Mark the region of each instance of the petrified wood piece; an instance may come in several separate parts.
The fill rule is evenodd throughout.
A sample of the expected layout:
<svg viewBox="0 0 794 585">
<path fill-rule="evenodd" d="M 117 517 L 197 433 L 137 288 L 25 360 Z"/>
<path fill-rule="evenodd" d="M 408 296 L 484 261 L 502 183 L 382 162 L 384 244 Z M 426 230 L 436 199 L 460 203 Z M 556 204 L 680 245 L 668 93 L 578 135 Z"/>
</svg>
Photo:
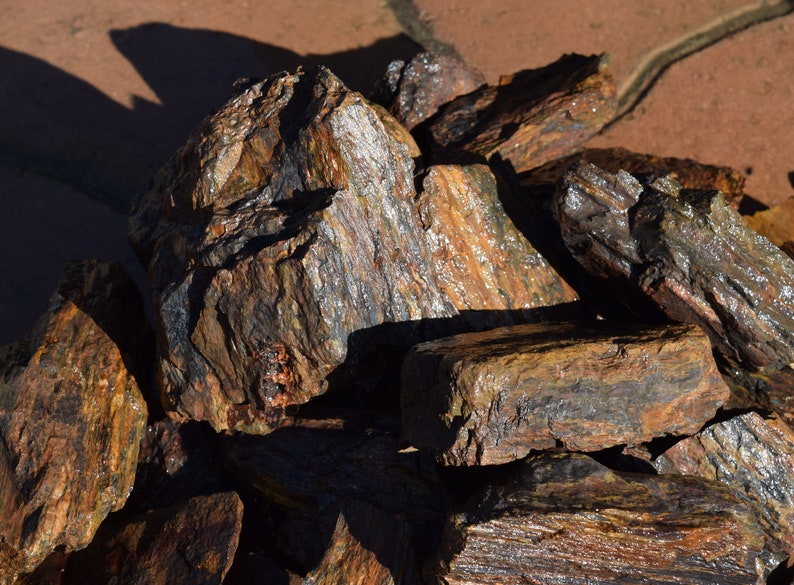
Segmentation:
<svg viewBox="0 0 794 585">
<path fill-rule="evenodd" d="M 738 497 L 748 502 L 759 511 L 757 517 L 769 538 L 768 548 L 779 554 L 774 565 L 794 553 L 794 433 L 778 416 L 765 418 L 754 412 L 750 412 L 710 426 L 699 433 L 679 442 L 656 459 L 653 466 L 661 473 L 675 473 L 698 476 L 718 480 Z"/>
<path fill-rule="evenodd" d="M 195 497 L 168 508 L 159 509 L 126 520 L 115 518 L 103 524 L 89 547 L 72 555 L 67 566 L 64 582 L 68 584 L 167 585 L 186 583 L 197 585 L 220 585 L 231 565 L 238 543 L 242 523 L 243 505 L 235 492 L 223 493 Z"/>
<path fill-rule="evenodd" d="M 589 271 L 598 276 L 626 283 L 645 294 L 673 320 L 698 324 L 708 333 L 714 346 L 726 359 L 737 362 L 749 369 L 777 369 L 794 361 L 794 262 L 779 249 L 748 227 L 739 214 L 729 206 L 719 192 L 682 189 L 673 179 L 659 179 L 645 186 L 623 170 L 614 175 L 587 163 L 577 163 L 566 173 L 556 200 L 556 209 L 564 241 L 574 257 Z"/>
<path fill-rule="evenodd" d="M 209 421 L 216 430 L 235 429 L 264 434 L 282 422 L 285 406 L 303 403 L 327 390 L 329 374 L 354 369 L 361 360 L 356 348 L 387 344 L 405 349 L 420 339 L 413 324 L 422 320 L 451 318 L 471 308 L 495 311 L 530 308 L 536 305 L 512 301 L 525 290 L 491 290 L 483 297 L 479 274 L 458 273 L 467 280 L 454 283 L 458 291 L 471 290 L 471 299 L 458 295 L 454 300 L 442 289 L 426 229 L 429 221 L 437 237 L 444 237 L 460 249 L 476 250 L 479 242 L 456 241 L 461 237 L 443 226 L 460 227 L 447 219 L 458 193 L 437 186 L 424 200 L 429 211 L 422 220 L 416 207 L 411 139 L 382 108 L 375 108 L 322 67 L 312 74 L 279 74 L 245 89 L 205 121 L 164 170 L 131 221 L 131 238 L 142 257 L 151 259 L 149 270 L 154 289 L 160 351 L 159 382 L 166 407 L 182 416 Z M 487 202 L 486 214 L 502 216 L 482 235 L 499 245 L 522 238 L 499 206 L 494 180 L 483 169 L 460 173 L 473 200 Z M 516 260 L 541 285 L 531 294 L 551 305 L 573 300 L 575 295 L 550 268 L 529 246 L 515 245 L 512 250 L 529 256 Z M 486 318 L 478 328 L 492 325 Z M 403 324 L 379 329 L 382 324 Z"/>
<path fill-rule="evenodd" d="M 485 86 L 459 97 L 440 109 L 437 114 L 415 129 L 421 146 L 429 152 L 433 161 L 439 163 L 468 162 L 490 158 L 495 155 L 511 162 L 517 172 L 523 172 L 574 152 L 613 118 L 616 110 L 615 89 L 605 56 L 566 55 L 554 63 L 539 69 L 522 71 L 501 79 L 497 86 Z"/>
<path fill-rule="evenodd" d="M 710 165 L 687 159 L 672 157 L 661 157 L 649 154 L 636 153 L 623 148 L 611 148 L 587 149 L 572 155 L 554 161 L 521 176 L 522 182 L 530 188 L 543 183 L 556 185 L 564 173 L 576 162 L 583 160 L 611 173 L 623 170 L 635 176 L 642 176 L 647 183 L 657 178 L 670 176 L 687 189 L 709 189 L 721 191 L 734 208 L 739 208 L 742 200 L 746 195 L 744 191 L 745 179 L 741 173 L 730 167 Z"/>
<path fill-rule="evenodd" d="M 91 261 L 70 265 L 49 304 L 25 340 L 0 348 L 0 551 L 0 583 L 12 582 L 16 573 L 31 571 L 58 547 L 67 552 L 87 546 L 106 514 L 123 506 L 132 487 L 139 448 L 146 421 L 147 410 L 137 384 L 124 363 L 123 355 L 102 325 L 126 318 L 116 312 L 120 307 L 117 295 L 125 296 L 134 285 L 115 280 L 121 267 Z"/>
<path fill-rule="evenodd" d="M 694 325 L 677 325 L 648 328 L 568 324 L 525 325 L 460 335 L 416 345 L 406 358 L 402 372 L 403 438 L 419 449 L 428 451 L 447 465 L 483 465 L 504 463 L 526 456 L 530 450 L 561 446 L 573 450 L 593 451 L 625 443 L 637 443 L 668 434 L 684 434 L 698 431 L 730 395 L 713 361 L 708 338 Z"/>
<path fill-rule="evenodd" d="M 485 84 L 485 78 L 479 73 L 474 71 L 459 59 L 451 55 L 421 52 L 407 63 L 401 61 L 394 61 L 388 66 L 387 71 L 374 96 L 374 100 L 382 105 L 405 127 L 409 130 L 436 113 L 440 107 L 457 97 L 471 92 Z"/>
<path fill-rule="evenodd" d="M 307 574 L 304 585 L 419 585 L 420 582 L 410 541 L 410 527 L 404 522 L 388 515 L 369 505 L 351 500 L 343 506 L 327 549 L 319 566 Z"/>
<path fill-rule="evenodd" d="M 756 558 L 765 554 L 763 534 L 750 509 L 718 483 L 694 477 L 630 474 L 611 471 L 583 455 L 537 455 L 527 460 L 517 481 L 489 490 L 470 512 L 453 516 L 446 528 L 437 563 L 431 568 L 438 582 L 446 585 L 481 584 L 619 584 L 668 585 L 672 583 L 725 585 L 763 583 L 764 570 L 756 569 Z"/>
</svg>

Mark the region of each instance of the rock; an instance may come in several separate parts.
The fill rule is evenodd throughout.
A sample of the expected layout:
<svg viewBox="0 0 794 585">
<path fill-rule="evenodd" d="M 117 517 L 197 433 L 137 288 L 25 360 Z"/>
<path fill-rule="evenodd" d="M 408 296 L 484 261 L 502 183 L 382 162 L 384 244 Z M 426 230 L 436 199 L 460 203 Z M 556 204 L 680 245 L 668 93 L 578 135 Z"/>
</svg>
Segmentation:
<svg viewBox="0 0 794 585">
<path fill-rule="evenodd" d="M 138 452 L 146 422 L 147 410 L 136 381 L 125 364 L 125 357 L 110 335 L 130 333 L 112 325 L 126 322 L 126 312 L 134 313 L 135 306 L 123 306 L 123 299 L 128 299 L 132 282 L 116 279 L 123 271 L 119 266 L 90 261 L 69 265 L 46 310 L 25 340 L 0 348 L 0 536 L 0 583 L 12 583 L 17 573 L 31 572 L 54 551 L 68 552 L 86 546 L 107 514 L 122 507 L 132 489 Z M 141 312 L 140 323 L 146 323 Z"/>
<path fill-rule="evenodd" d="M 345 505 L 340 513 L 330 542 L 319 566 L 310 572 L 304 581 L 304 585 L 420 585 L 420 581 L 410 543 L 410 529 L 406 523 L 381 512 L 376 508 L 359 502 L 351 501 Z"/>
<path fill-rule="evenodd" d="M 473 296 L 452 298 L 443 289 L 428 232 L 453 242 L 456 250 L 476 250 L 479 242 L 457 242 L 458 236 L 445 230 L 449 211 L 444 200 L 462 196 L 455 189 L 439 186 L 454 173 L 440 169 L 429 178 L 433 193 L 422 197 L 426 207 L 424 220 L 416 206 L 411 139 L 392 117 L 347 88 L 325 68 L 310 74 L 280 74 L 245 88 L 205 121 L 165 168 L 131 220 L 130 236 L 140 255 L 147 260 L 154 289 L 159 346 L 159 382 L 164 402 L 173 415 L 208 421 L 217 430 L 233 429 L 264 434 L 283 423 L 285 409 L 327 392 L 330 376 L 346 384 L 357 367 L 375 360 L 364 354 L 384 346 L 401 352 L 422 339 L 468 328 L 492 327 L 494 312 L 505 323 L 527 318 L 524 310 L 538 307 L 513 301 L 530 297 L 552 305 L 575 300 L 572 290 L 556 275 L 538 276 L 553 270 L 528 246 L 508 243 L 521 237 L 500 209 L 493 179 L 481 168 L 459 171 L 472 200 L 485 202 L 484 216 L 500 218 L 485 235 L 493 244 L 531 255 L 514 263 L 533 268 L 528 279 L 512 279 L 518 285 L 535 278 L 549 288 L 490 291 L 490 298 L 480 297 L 479 272 L 454 285 L 459 291 L 471 288 Z M 515 308 L 521 315 L 501 314 Z M 488 260 L 477 260 L 484 271 Z"/>
<path fill-rule="evenodd" d="M 480 73 L 471 69 L 461 60 L 449 54 L 440 54 L 429 52 L 421 52 L 406 63 L 397 60 L 391 63 L 373 98 L 390 112 L 400 124 L 410 130 L 436 113 L 440 107 L 457 97 L 471 92 L 485 84 L 485 79 Z"/>
<path fill-rule="evenodd" d="M 575 154 L 553 161 L 522 176 L 522 183 L 531 188 L 544 184 L 555 185 L 572 165 L 580 160 L 590 163 L 609 173 L 616 173 L 622 170 L 634 176 L 640 176 L 647 182 L 670 176 L 687 189 L 709 189 L 721 191 L 732 206 L 738 210 L 747 195 L 744 190 L 745 178 L 740 172 L 730 167 L 704 164 L 694 160 L 671 157 L 661 157 L 649 154 L 641 154 L 617 147 L 615 148 L 589 148 Z"/>
<path fill-rule="evenodd" d="M 523 465 L 519 478 L 503 486 L 492 488 L 472 505 L 473 510 L 453 516 L 447 524 L 438 559 L 428 571 L 436 577 L 430 582 L 451 585 L 475 583 L 524 584 L 661 584 L 679 583 L 716 585 L 764 583 L 764 571 L 756 568 L 756 558 L 765 554 L 763 534 L 750 509 L 716 482 L 685 476 L 659 476 L 614 472 L 583 455 L 561 454 L 531 456 Z"/>
<path fill-rule="evenodd" d="M 757 212 L 744 218 L 749 226 L 777 246 L 781 247 L 788 241 L 794 240 L 794 197 L 792 197 L 781 204 L 771 208 Z"/>
<path fill-rule="evenodd" d="M 464 334 L 417 345 L 406 358 L 402 373 L 403 439 L 449 465 L 482 465 L 501 464 L 525 457 L 532 449 L 541 450 L 561 446 L 570 450 L 594 451 L 622 444 L 636 444 L 659 436 L 693 433 L 703 426 L 730 395 L 713 361 L 708 338 L 695 326 L 682 325 L 647 328 L 598 324 L 588 326 L 568 323 L 514 326 L 486 332 Z"/>
<path fill-rule="evenodd" d="M 89 547 L 72 555 L 69 560 L 64 578 L 64 584 L 113 584 L 123 585 L 188 583 L 198 585 L 221 584 L 232 562 L 238 543 L 242 521 L 243 505 L 236 493 L 227 492 L 204 496 L 197 496 L 169 508 L 160 509 L 128 519 L 114 519 L 103 524 Z"/>
<path fill-rule="evenodd" d="M 606 56 L 567 55 L 543 68 L 523 71 L 501 78 L 499 85 L 483 87 L 457 98 L 441 108 L 437 114 L 415 129 L 415 134 L 424 152 L 428 152 L 435 163 L 479 162 L 497 155 L 511 163 L 517 172 L 524 172 L 576 151 L 614 117 L 616 110 L 615 90 Z"/>
<path fill-rule="evenodd" d="M 718 192 L 682 189 L 673 179 L 660 179 L 644 186 L 632 176 L 622 171 L 614 175 L 587 163 L 573 165 L 565 175 L 556 200 L 556 209 L 565 243 L 573 256 L 590 272 L 607 280 L 627 285 L 643 294 L 673 320 L 698 324 L 709 334 L 713 345 L 723 358 L 752 370 L 777 369 L 794 361 L 794 262 L 770 242 L 750 229 Z"/>
<path fill-rule="evenodd" d="M 757 517 L 768 538 L 767 548 L 778 554 L 767 568 L 771 569 L 794 552 L 794 431 L 776 415 L 765 419 L 753 411 L 710 426 L 693 436 L 678 442 L 654 461 L 654 467 L 661 473 L 674 473 L 699 476 L 719 481 L 740 499 L 746 501 L 758 511 Z"/>
<path fill-rule="evenodd" d="M 443 523 L 448 495 L 440 483 L 432 460 L 416 452 L 401 452 L 396 432 L 341 419 L 335 420 L 304 421 L 296 426 L 283 427 L 265 436 L 238 434 L 223 438 L 228 468 L 240 485 L 250 486 L 272 509 L 270 516 L 286 516 L 284 523 L 275 529 L 275 536 L 287 554 L 300 557 L 295 561 L 309 570 L 317 565 L 327 543 L 324 515 L 331 513 L 329 530 L 333 530 L 342 502 L 354 499 L 378 508 L 387 514 L 405 519 L 414 531 L 418 552 L 428 553 L 434 548 Z"/>
</svg>

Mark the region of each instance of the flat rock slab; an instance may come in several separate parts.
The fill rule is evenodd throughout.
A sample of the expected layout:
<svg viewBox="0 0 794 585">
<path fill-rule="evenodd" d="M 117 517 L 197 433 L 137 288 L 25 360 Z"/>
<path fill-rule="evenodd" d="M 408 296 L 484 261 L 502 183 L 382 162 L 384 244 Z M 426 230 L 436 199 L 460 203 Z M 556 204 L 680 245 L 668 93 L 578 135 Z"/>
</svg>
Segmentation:
<svg viewBox="0 0 794 585">
<path fill-rule="evenodd" d="M 320 565 L 308 573 L 303 585 L 421 585 L 410 541 L 410 527 L 403 521 L 388 515 L 373 507 L 356 501 L 349 501 L 343 508 L 338 517 L 332 537 Z"/>
<path fill-rule="evenodd" d="M 0 583 L 12 583 L 17 573 L 30 572 L 58 547 L 66 552 L 86 546 L 107 514 L 124 506 L 133 484 L 139 448 L 146 422 L 147 409 L 136 381 L 125 365 L 124 355 L 103 326 L 127 319 L 118 301 L 135 288 L 118 265 L 90 261 L 69 265 L 48 308 L 25 340 L 0 348 L 0 538 Z"/>
<path fill-rule="evenodd" d="M 519 478 L 505 485 L 492 488 L 473 504 L 471 511 L 453 516 L 447 525 L 438 557 L 432 568 L 437 583 L 448 585 L 479 584 L 638 584 L 764 584 L 765 571 L 756 568 L 757 557 L 765 554 L 763 533 L 750 509 L 718 483 L 694 477 L 645 475 L 614 472 L 583 455 L 561 454 L 532 456 L 522 466 Z"/>
<path fill-rule="evenodd" d="M 523 322 L 528 316 L 509 312 L 574 301 L 576 295 L 526 242 L 501 209 L 495 180 L 484 168 L 436 171 L 428 176 L 423 213 L 417 208 L 413 158 L 416 146 L 409 134 L 381 107 L 374 107 L 323 67 L 311 73 L 281 74 L 245 87 L 202 124 L 158 176 L 152 190 L 142 199 L 130 224 L 130 239 L 147 264 L 155 296 L 159 349 L 159 383 L 166 408 L 179 416 L 209 421 L 216 430 L 233 429 L 265 434 L 282 423 L 286 407 L 304 403 L 327 391 L 331 374 L 343 381 L 366 358 L 363 354 L 382 344 L 404 350 L 423 338 L 416 325 L 432 320 L 440 328 L 433 337 L 460 331 L 462 313 L 467 311 L 462 330 L 493 327 L 493 314 L 499 312 L 500 324 Z M 512 279 L 510 287 L 487 290 L 480 281 L 484 271 L 500 272 L 501 268 L 488 262 L 491 245 L 517 256 L 509 261 L 528 270 L 526 277 Z M 439 281 L 450 274 L 429 241 L 434 236 L 453 243 L 452 254 L 468 253 L 479 266 L 478 272 L 456 271 L 454 283 Z M 455 232 L 461 222 L 448 219 L 461 197 L 468 197 L 490 222 L 466 227 L 464 234 L 480 232 L 483 240 L 466 241 Z M 528 293 L 523 286 L 533 282 L 537 285 Z M 446 186 L 450 178 L 462 183 Z"/>
<path fill-rule="evenodd" d="M 753 411 L 710 426 L 699 433 L 678 443 L 657 458 L 653 464 L 660 473 L 674 473 L 699 476 L 720 481 L 739 498 L 748 502 L 758 510 L 758 519 L 768 536 L 768 547 L 779 555 L 775 559 L 778 563 L 794 553 L 794 431 L 776 415 L 766 419 Z"/>
<path fill-rule="evenodd" d="M 675 325 L 641 329 L 637 327 L 564 323 L 523 325 L 461 335 L 416 345 L 406 357 L 402 372 L 403 438 L 419 449 L 427 451 L 448 465 L 483 465 L 504 463 L 522 458 L 533 449 L 547 449 L 561 446 L 571 450 L 593 451 L 621 444 L 635 444 L 668 434 L 677 435 L 696 432 L 728 398 L 729 392 L 713 361 L 708 338 L 694 325 Z"/>
<path fill-rule="evenodd" d="M 686 190 L 672 179 L 659 179 L 645 186 L 627 172 L 609 173 L 584 161 L 575 165 L 565 174 L 555 204 L 563 238 L 572 255 L 592 274 L 628 287 L 648 298 L 672 320 L 700 324 L 722 357 L 752 370 L 777 369 L 794 361 L 794 261 L 765 238 L 753 231 L 717 191 Z"/>
<path fill-rule="evenodd" d="M 70 556 L 64 580 L 65 585 L 72 584 L 167 585 L 178 583 L 189 583 L 197 585 L 220 585 L 229 569 L 237 549 L 242 522 L 243 504 L 235 492 L 226 492 L 211 495 L 197 496 L 168 508 L 159 509 L 125 520 L 115 518 L 102 526 L 95 539 L 89 547 Z"/>
<path fill-rule="evenodd" d="M 497 156 L 510 162 L 518 173 L 526 171 L 576 151 L 614 117 L 617 107 L 614 87 L 606 56 L 565 55 L 557 61 L 541 68 L 521 71 L 501 78 L 497 85 L 484 86 L 457 98 L 439 109 L 437 114 L 413 130 L 422 149 L 437 163 L 477 162 Z"/>
</svg>

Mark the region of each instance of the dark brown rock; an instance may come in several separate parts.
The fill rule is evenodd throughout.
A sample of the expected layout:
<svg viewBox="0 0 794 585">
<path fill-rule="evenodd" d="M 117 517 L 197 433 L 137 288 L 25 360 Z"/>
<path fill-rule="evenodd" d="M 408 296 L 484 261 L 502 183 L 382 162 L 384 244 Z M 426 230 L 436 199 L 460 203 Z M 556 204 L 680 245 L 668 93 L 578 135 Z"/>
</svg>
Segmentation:
<svg viewBox="0 0 794 585">
<path fill-rule="evenodd" d="M 560 454 L 531 457 L 525 463 L 519 479 L 504 486 L 492 488 L 477 502 L 472 511 L 454 516 L 447 525 L 438 560 L 429 572 L 435 575 L 434 583 L 457 584 L 601 584 L 758 584 L 764 583 L 765 572 L 756 566 L 757 557 L 765 555 L 763 534 L 751 510 L 718 483 L 694 477 L 631 474 L 611 471 L 583 455 Z"/>
<path fill-rule="evenodd" d="M 333 420 L 304 421 L 297 426 L 283 427 L 265 436 L 239 434 L 224 438 L 228 468 L 240 485 L 250 486 L 270 508 L 286 518 L 275 530 L 281 548 L 307 571 L 318 564 L 326 545 L 340 508 L 345 501 L 354 499 L 375 507 L 392 516 L 403 518 L 413 528 L 418 552 L 427 554 L 435 547 L 444 519 L 448 495 L 439 481 L 433 460 L 417 452 L 401 452 L 396 432 L 343 419 Z"/>
<path fill-rule="evenodd" d="M 513 301 L 533 296 L 550 305 L 572 301 L 576 295 L 554 274 L 537 279 L 544 284 L 529 294 L 523 290 L 491 290 L 485 299 L 476 273 L 453 285 L 473 293 L 453 298 L 443 289 L 427 231 L 475 253 L 479 242 L 457 242 L 458 236 L 444 228 L 456 192 L 437 187 L 426 197 L 424 218 L 416 208 L 411 139 L 382 108 L 374 108 L 324 68 L 312 74 L 280 74 L 246 88 L 205 121 L 163 171 L 131 221 L 131 238 L 143 258 L 151 258 L 149 270 L 154 289 L 160 352 L 159 381 L 166 408 L 179 416 L 209 421 L 216 430 L 233 429 L 265 434 L 283 422 L 284 410 L 327 391 L 331 374 L 341 379 L 365 360 L 358 351 L 384 345 L 404 349 L 423 338 L 416 326 L 432 319 L 444 335 L 446 324 L 481 329 L 493 325 L 493 314 L 510 309 L 523 311 L 540 305 Z M 494 182 L 484 169 L 460 171 L 473 200 L 484 202 L 486 216 L 501 215 L 485 234 L 498 246 L 522 238 L 500 208 Z M 509 245 L 529 257 L 514 262 L 530 268 L 533 276 L 552 269 L 528 245 Z M 521 315 L 500 315 L 503 324 L 527 318 Z M 484 270 L 488 261 L 477 259 Z"/>
<path fill-rule="evenodd" d="M 616 111 L 616 97 L 607 57 L 566 55 L 544 68 L 523 71 L 502 78 L 497 86 L 485 86 L 457 98 L 439 110 L 437 114 L 415 129 L 422 147 L 425 141 L 432 160 L 437 163 L 482 161 L 496 155 L 511 163 L 517 172 L 524 172 L 576 151 L 612 119 Z"/>
<path fill-rule="evenodd" d="M 436 113 L 440 107 L 457 97 L 471 92 L 485 84 L 485 79 L 480 73 L 473 70 L 459 59 L 449 54 L 440 54 L 429 52 L 421 52 L 407 63 L 400 61 L 395 61 L 391 63 L 373 98 L 388 110 L 396 120 L 409 130 Z"/>
<path fill-rule="evenodd" d="M 777 369 L 794 361 L 794 262 L 770 242 L 749 228 L 718 191 L 683 190 L 673 179 L 659 179 L 645 186 L 627 173 L 621 171 L 614 175 L 587 163 L 579 163 L 566 173 L 558 195 L 556 209 L 565 242 L 574 257 L 592 274 L 626 284 L 645 295 L 673 320 L 698 324 L 708 333 L 714 346 L 725 359 L 736 362 L 749 369 Z"/>
<path fill-rule="evenodd" d="M 661 157 L 649 154 L 641 154 L 618 147 L 614 148 L 591 148 L 561 159 L 553 161 L 522 176 L 522 182 L 530 187 L 543 183 L 556 185 L 566 171 L 576 162 L 583 160 L 611 173 L 616 173 L 621 170 L 650 182 L 658 178 L 670 176 L 687 189 L 708 189 L 721 191 L 734 208 L 738 209 L 742 201 L 747 195 L 744 190 L 746 178 L 738 171 L 729 167 L 704 164 L 694 160 L 671 157 Z"/>
<path fill-rule="evenodd" d="M 771 559 L 770 570 L 794 552 L 794 432 L 777 415 L 765 419 L 753 411 L 710 426 L 693 436 L 679 442 L 656 459 L 653 466 L 661 473 L 674 473 L 699 476 L 719 481 L 740 499 L 746 501 L 758 511 L 757 517 L 768 537 L 768 548 L 777 553 L 777 558 Z"/>
<path fill-rule="evenodd" d="M 64 579 L 65 585 L 73 584 L 164 585 L 187 583 L 198 585 L 221 584 L 232 562 L 238 543 L 242 520 L 243 505 L 236 493 L 226 492 L 207 496 L 197 496 L 169 508 L 160 509 L 128 519 L 115 518 L 103 524 L 90 546 L 70 557 Z"/>
<path fill-rule="evenodd" d="M 410 528 L 406 523 L 383 513 L 376 508 L 360 502 L 351 501 L 345 505 L 339 515 L 333 534 L 321 563 L 306 576 L 303 585 L 419 585 L 420 582 L 410 541 Z"/>
<path fill-rule="evenodd" d="M 12 582 L 17 572 L 30 572 L 58 547 L 64 553 L 87 546 L 105 515 L 123 506 L 132 488 L 139 447 L 146 422 L 147 410 L 137 384 L 106 327 L 115 320 L 125 321 L 117 295 L 126 296 L 125 284 L 115 279 L 121 267 L 90 261 L 69 266 L 44 315 L 37 321 L 27 339 L 0 349 L 0 537 L 0 583 Z"/>
<path fill-rule="evenodd" d="M 525 457 L 533 449 L 546 449 L 561 446 L 573 450 L 593 451 L 622 444 L 640 443 L 660 436 L 693 433 L 702 427 L 730 395 L 715 366 L 708 338 L 694 326 L 666 326 L 651 328 L 566 324 L 524 325 L 461 335 L 416 345 L 407 356 L 402 373 L 403 438 L 421 450 L 426 450 L 444 463 L 456 465 L 484 465 L 504 463 Z"/>
</svg>

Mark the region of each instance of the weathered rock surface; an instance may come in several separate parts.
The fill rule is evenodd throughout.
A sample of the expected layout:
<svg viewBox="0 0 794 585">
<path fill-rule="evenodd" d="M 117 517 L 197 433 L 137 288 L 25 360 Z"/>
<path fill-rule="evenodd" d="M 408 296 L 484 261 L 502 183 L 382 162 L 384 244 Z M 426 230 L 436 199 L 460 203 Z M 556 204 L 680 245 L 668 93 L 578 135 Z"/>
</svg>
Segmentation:
<svg viewBox="0 0 794 585">
<path fill-rule="evenodd" d="M 457 97 L 471 92 L 485 84 L 485 78 L 478 72 L 474 71 L 459 59 L 451 55 L 422 52 L 407 63 L 400 61 L 394 61 L 388 66 L 386 74 L 376 90 L 373 99 L 382 105 L 406 128 L 410 130 L 436 113 L 440 107 Z"/>
<path fill-rule="evenodd" d="M 525 457 L 532 449 L 546 449 L 561 446 L 571 450 L 593 451 L 622 444 L 636 444 L 659 436 L 694 433 L 711 418 L 730 394 L 714 363 L 708 338 L 695 326 L 679 325 L 644 328 L 597 324 L 589 326 L 567 323 L 522 325 L 478 333 L 463 334 L 415 346 L 405 359 L 402 376 L 403 439 L 450 465 L 484 465 L 504 463 Z"/>
<path fill-rule="evenodd" d="M 346 503 L 339 515 L 331 540 L 319 566 L 310 572 L 304 581 L 304 585 L 421 585 L 410 541 L 410 528 L 406 523 L 361 502 L 352 501 Z"/>
<path fill-rule="evenodd" d="M 699 324 L 709 335 L 714 346 L 724 358 L 738 363 L 749 369 L 777 369 L 794 361 L 794 262 L 779 249 L 749 228 L 718 192 L 682 189 L 673 179 L 661 179 L 645 186 L 627 173 L 621 171 L 614 175 L 587 163 L 575 164 L 566 174 L 555 203 L 564 241 L 572 254 L 588 271 L 601 277 L 628 284 L 648 297 L 672 320 Z"/>
<path fill-rule="evenodd" d="M 678 443 L 654 460 L 654 467 L 661 473 L 675 473 L 700 476 L 721 482 L 734 494 L 757 509 L 757 517 L 769 539 L 768 548 L 779 554 L 770 568 L 794 553 L 794 431 L 776 415 L 766 419 L 753 411 L 710 426 L 701 432 Z"/>
<path fill-rule="evenodd" d="M 522 237 L 506 217 L 490 225 L 482 240 L 528 256 L 511 262 L 530 271 L 526 277 L 513 279 L 513 284 L 544 283 L 532 290 L 489 290 L 480 283 L 490 250 L 478 241 L 467 242 L 443 226 L 462 227 L 446 220 L 454 201 L 465 189 L 473 200 L 485 202 L 484 215 L 500 214 L 495 184 L 484 169 L 460 170 L 465 186 L 446 189 L 440 186 L 453 172 L 441 169 L 432 174 L 423 217 L 416 208 L 411 138 L 389 115 L 349 90 L 325 68 L 312 74 L 278 75 L 245 88 L 205 122 L 163 170 L 131 221 L 130 237 L 142 257 L 147 260 L 154 289 L 160 353 L 159 380 L 165 406 L 178 415 L 209 421 L 216 430 L 235 429 L 262 434 L 281 424 L 286 406 L 301 404 L 328 390 L 328 376 L 355 368 L 363 359 L 358 350 L 384 345 L 406 348 L 422 339 L 416 324 L 432 318 L 444 335 L 445 318 L 452 330 L 493 327 L 493 313 L 566 303 L 577 297 L 530 246 L 514 243 Z M 481 269 L 463 282 L 442 283 L 430 236 L 452 242 L 455 253 L 466 250 Z M 501 322 L 516 322 L 517 316 L 504 314 Z M 514 299 L 536 298 L 532 305 Z M 446 294 L 453 283 L 457 297 Z"/>
<path fill-rule="evenodd" d="M 447 493 L 440 483 L 432 460 L 417 452 L 399 452 L 398 433 L 340 420 L 305 421 L 299 426 L 281 428 L 265 436 L 238 435 L 225 437 L 224 444 L 227 455 L 227 467 L 241 484 L 252 486 L 264 501 L 287 516 L 283 525 L 278 527 L 276 536 L 287 554 L 305 556 L 296 560 L 302 565 L 311 562 L 306 571 L 317 565 L 327 543 L 323 515 L 331 511 L 330 530 L 336 521 L 339 507 L 347 500 L 354 499 L 375 507 L 392 516 L 403 518 L 412 527 L 419 552 L 429 553 L 436 545 L 447 505 Z"/>
<path fill-rule="evenodd" d="M 645 475 L 614 472 L 582 455 L 562 454 L 531 456 L 522 468 L 520 478 L 509 484 L 489 490 L 470 512 L 453 516 L 446 528 L 437 563 L 431 569 L 438 583 L 452 585 L 476 583 L 511 584 L 613 584 L 763 584 L 764 571 L 756 568 L 757 557 L 765 555 L 763 533 L 750 509 L 718 483 L 694 477 Z"/>
<path fill-rule="evenodd" d="M 45 314 L 38 320 L 25 340 L 0 348 L 0 543 L 0 583 L 11 583 L 17 573 L 30 572 L 58 547 L 66 552 L 87 546 L 106 514 L 123 506 L 132 488 L 139 447 L 146 422 L 147 410 L 136 381 L 125 364 L 125 356 L 110 336 L 117 332 L 111 325 L 125 322 L 125 310 L 134 314 L 134 306 L 123 307 L 119 299 L 129 298 L 131 281 L 117 278 L 124 271 L 117 265 L 89 261 L 68 266 Z M 146 323 L 142 312 L 137 315 L 140 324 Z"/>
<path fill-rule="evenodd" d="M 607 57 L 566 55 L 544 68 L 522 71 L 501 79 L 497 86 L 485 86 L 457 98 L 441 108 L 437 114 L 415 129 L 420 145 L 429 152 L 432 160 L 437 163 L 477 162 L 497 155 L 511 163 L 517 172 L 523 172 L 576 151 L 612 119 L 616 111 L 616 97 Z"/>
<path fill-rule="evenodd" d="M 198 585 L 221 584 L 232 562 L 238 543 L 242 523 L 243 505 L 236 493 L 226 492 L 212 495 L 195 497 L 169 508 L 159 509 L 126 520 L 115 518 L 102 525 L 91 546 L 70 556 L 64 579 L 65 584 L 171 585 L 175 583 L 188 583 Z"/>
<path fill-rule="evenodd" d="M 531 187 L 543 183 L 556 185 L 565 172 L 576 162 L 580 160 L 590 163 L 609 173 L 616 173 L 621 170 L 635 176 L 641 176 L 647 182 L 670 176 L 687 189 L 708 189 L 721 191 L 734 208 L 738 209 L 747 195 L 744 190 L 745 186 L 745 177 L 738 171 L 730 167 L 704 164 L 694 160 L 637 153 L 621 148 L 589 148 L 575 154 L 553 161 L 522 176 L 522 183 Z"/>
</svg>

